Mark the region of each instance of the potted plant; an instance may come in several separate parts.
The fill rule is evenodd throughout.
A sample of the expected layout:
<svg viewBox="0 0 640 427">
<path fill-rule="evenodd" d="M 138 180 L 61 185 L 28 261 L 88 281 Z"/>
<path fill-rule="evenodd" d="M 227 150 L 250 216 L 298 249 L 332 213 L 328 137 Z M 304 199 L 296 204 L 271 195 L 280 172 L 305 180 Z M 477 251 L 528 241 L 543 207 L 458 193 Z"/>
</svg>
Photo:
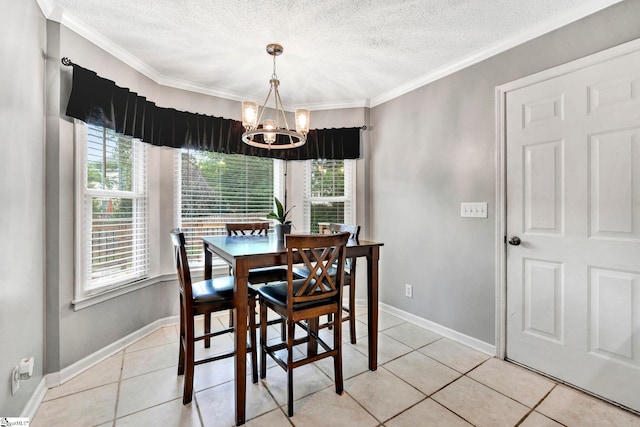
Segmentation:
<svg viewBox="0 0 640 427">
<path fill-rule="evenodd" d="M 270 212 L 267 216 L 267 218 L 274 219 L 278 222 L 275 225 L 275 231 L 279 241 L 284 241 L 284 235 L 291 233 L 291 220 L 286 219 L 293 208 L 293 207 L 288 210 L 286 210 L 282 203 L 281 203 L 277 197 L 274 197 L 276 210 L 274 212 Z"/>
</svg>

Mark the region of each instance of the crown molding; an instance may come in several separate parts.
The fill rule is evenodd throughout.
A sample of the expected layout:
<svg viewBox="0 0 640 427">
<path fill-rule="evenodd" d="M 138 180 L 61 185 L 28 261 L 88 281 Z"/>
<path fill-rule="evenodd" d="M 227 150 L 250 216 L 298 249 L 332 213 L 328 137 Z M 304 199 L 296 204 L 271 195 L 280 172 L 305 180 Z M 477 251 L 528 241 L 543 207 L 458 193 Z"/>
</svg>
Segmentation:
<svg viewBox="0 0 640 427">
<path fill-rule="evenodd" d="M 105 36 L 99 33 L 71 14 L 67 12 L 63 12 L 60 22 L 63 25 L 107 52 L 152 80 L 157 82 L 162 76 L 150 66 Z"/>
<path fill-rule="evenodd" d="M 298 108 L 306 108 L 312 111 L 329 110 L 337 109 L 358 108 L 369 107 L 369 99 L 352 99 L 350 100 L 343 100 L 323 102 L 314 103 L 296 106 L 291 107 L 292 111 Z"/>
<path fill-rule="evenodd" d="M 235 92 L 225 90 L 197 84 L 186 80 L 173 78 L 162 75 L 159 75 L 159 77 L 152 80 L 161 85 L 174 88 L 222 98 L 235 101 L 252 100 L 259 103 L 264 102 L 264 98 L 254 98 L 245 96 Z"/>
<path fill-rule="evenodd" d="M 573 22 L 624 0 L 593 0 L 572 11 L 547 20 L 537 25 L 491 45 L 485 48 L 385 92 L 370 99 L 341 100 L 308 104 L 303 107 L 312 110 L 323 110 L 347 108 L 372 108 L 475 64 Z M 69 13 L 61 10 L 54 4 L 53 0 L 36 0 L 46 18 L 60 23 L 96 45 L 160 85 L 194 92 L 236 101 L 248 100 L 247 96 L 222 89 L 209 87 L 163 75 L 116 43 L 96 31 Z M 287 106 L 285 110 L 293 110 L 295 106 Z"/>
<path fill-rule="evenodd" d="M 202 86 L 185 80 L 177 79 L 165 76 L 158 72 L 152 67 L 110 39 L 99 33 L 71 14 L 63 11 L 53 5 L 52 0 L 37 0 L 41 9 L 47 18 L 59 22 L 66 27 L 97 46 L 155 82 L 161 85 L 208 95 L 216 96 L 221 98 L 239 101 L 244 100 L 241 95 L 230 91 Z"/>
<path fill-rule="evenodd" d="M 55 19 L 55 12 L 57 8 L 56 7 L 52 0 L 36 0 L 36 1 L 42 12 L 44 16 L 48 19 L 53 20 L 59 23 L 59 19 Z"/>
<path fill-rule="evenodd" d="M 372 98 L 370 102 L 370 107 L 374 107 L 412 91 L 491 57 L 562 27 L 624 0 L 593 0 L 570 12 L 554 17 L 526 30 L 517 33 L 511 37 L 492 44 L 485 48 L 435 70 Z"/>
</svg>

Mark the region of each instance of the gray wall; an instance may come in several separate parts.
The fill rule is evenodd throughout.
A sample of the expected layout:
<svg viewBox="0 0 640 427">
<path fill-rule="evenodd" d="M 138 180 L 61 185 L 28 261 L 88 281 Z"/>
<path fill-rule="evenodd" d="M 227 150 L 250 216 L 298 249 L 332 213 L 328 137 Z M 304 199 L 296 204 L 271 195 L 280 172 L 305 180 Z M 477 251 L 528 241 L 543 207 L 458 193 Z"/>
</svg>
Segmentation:
<svg viewBox="0 0 640 427">
<path fill-rule="evenodd" d="M 52 59 L 48 65 L 48 84 L 56 97 L 56 101 L 47 103 L 47 115 L 51 123 L 47 129 L 47 248 L 52 257 L 47 269 L 48 290 L 46 303 L 47 345 L 47 372 L 57 372 L 156 320 L 178 314 L 177 286 L 174 281 L 161 282 L 76 311 L 71 303 L 74 297 L 74 127 L 72 120 L 64 115 L 71 86 L 72 68 L 63 66 L 59 57 L 68 56 L 75 62 L 93 70 L 141 93 L 152 93 L 159 102 L 171 100 L 156 84 L 73 32 L 55 22 L 48 21 L 49 55 Z M 173 226 L 173 152 L 152 146 L 149 151 L 148 175 L 150 251 L 150 277 L 174 273 L 168 232 Z"/>
<path fill-rule="evenodd" d="M 236 119 L 240 119 L 240 103 L 186 91 L 160 86 L 126 64 L 60 24 L 49 20 L 47 24 L 48 52 L 52 59 L 47 65 L 47 85 L 54 100 L 47 102 L 47 248 L 50 255 L 47 265 L 46 333 L 47 349 L 46 372 L 57 372 L 156 320 L 178 314 L 177 284 L 173 281 L 160 283 L 75 311 L 71 303 L 74 296 L 74 221 L 74 156 L 73 121 L 64 114 L 71 87 L 72 68 L 61 65 L 60 58 L 66 56 L 74 62 L 151 99 L 157 105 Z M 148 172 L 150 252 L 150 276 L 174 274 L 173 255 L 168 233 L 174 226 L 174 150 L 150 146 Z"/>
<path fill-rule="evenodd" d="M 385 303 L 488 343 L 495 343 L 495 209 L 495 87 L 502 84 L 640 37 L 640 1 L 634 0 L 619 4 L 444 78 L 371 109 L 371 238 L 385 242 L 381 256 L 381 301 Z M 489 206 L 489 219 L 460 218 L 460 202 L 487 201 Z M 404 283 L 414 284 L 414 299 L 404 297 Z"/>
<path fill-rule="evenodd" d="M 43 340 L 44 262 L 44 138 L 45 120 L 44 116 L 45 20 L 35 1 L 21 2 L 1 0 L 0 26 L 2 33 L 0 40 L 0 133 L 2 153 L 0 159 L 0 228 L 3 234 L 0 249 L 0 389 L 0 416 L 19 416 L 42 378 L 44 354 Z M 32 378 L 22 382 L 16 396 L 10 396 L 10 373 L 22 357 L 35 356 L 35 370 Z"/>
</svg>

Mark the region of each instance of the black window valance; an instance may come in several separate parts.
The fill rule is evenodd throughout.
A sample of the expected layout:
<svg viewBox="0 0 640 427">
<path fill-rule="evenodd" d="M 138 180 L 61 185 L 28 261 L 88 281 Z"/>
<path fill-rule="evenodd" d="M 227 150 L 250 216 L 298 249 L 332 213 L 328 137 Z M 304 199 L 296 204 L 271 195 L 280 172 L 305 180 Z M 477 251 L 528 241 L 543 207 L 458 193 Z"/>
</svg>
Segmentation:
<svg viewBox="0 0 640 427">
<path fill-rule="evenodd" d="M 232 154 L 240 154 L 289 160 L 326 159 L 355 159 L 360 157 L 360 128 L 339 128 L 310 130 L 306 144 L 298 148 L 282 150 L 269 150 L 250 146 L 242 142 L 241 136 L 244 131 L 241 121 L 233 120 L 161 107 L 134 92 L 116 85 L 113 81 L 100 77 L 94 72 L 73 63 L 73 80 L 72 89 L 66 111 L 67 115 L 89 123 L 105 127 L 154 145 L 178 148 L 192 148 Z"/>
</svg>

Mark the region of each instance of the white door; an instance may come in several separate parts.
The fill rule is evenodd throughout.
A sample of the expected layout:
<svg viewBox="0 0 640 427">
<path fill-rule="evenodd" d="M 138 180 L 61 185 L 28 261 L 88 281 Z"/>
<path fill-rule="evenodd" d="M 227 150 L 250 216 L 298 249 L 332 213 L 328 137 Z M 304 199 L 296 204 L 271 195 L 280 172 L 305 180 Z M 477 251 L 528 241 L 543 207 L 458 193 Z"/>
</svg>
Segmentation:
<svg viewBox="0 0 640 427">
<path fill-rule="evenodd" d="M 516 236 L 522 241 L 519 245 L 507 244 L 507 315 L 506 354 L 508 358 L 633 409 L 640 411 L 640 51 L 506 93 L 507 239 Z"/>
</svg>

